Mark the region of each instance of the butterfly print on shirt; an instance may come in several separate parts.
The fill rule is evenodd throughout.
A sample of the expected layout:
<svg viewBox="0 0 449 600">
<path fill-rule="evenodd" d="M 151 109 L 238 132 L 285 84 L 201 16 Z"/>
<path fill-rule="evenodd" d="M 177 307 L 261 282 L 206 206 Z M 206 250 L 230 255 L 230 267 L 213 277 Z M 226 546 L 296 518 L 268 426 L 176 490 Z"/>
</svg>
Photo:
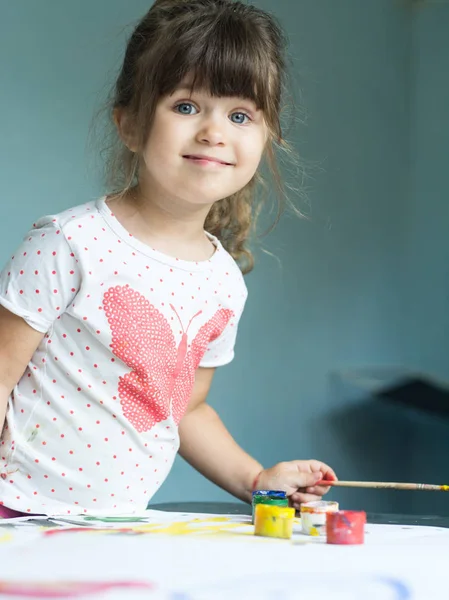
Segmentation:
<svg viewBox="0 0 449 600">
<path fill-rule="evenodd" d="M 185 330 L 174 305 L 170 305 L 181 324 L 182 337 L 178 346 L 168 321 L 164 315 L 141 294 L 127 285 L 108 288 L 103 297 L 103 305 L 112 334 L 111 351 L 132 370 L 119 378 L 118 393 L 124 415 L 139 433 L 150 430 L 155 424 L 165 420 L 172 414 L 175 424 L 179 423 L 187 407 L 194 384 L 195 372 L 210 343 L 221 335 L 234 313 L 228 309 L 219 309 L 208 322 L 201 327 L 189 346 L 187 337 L 190 324 L 202 311 L 193 315 Z"/>
</svg>

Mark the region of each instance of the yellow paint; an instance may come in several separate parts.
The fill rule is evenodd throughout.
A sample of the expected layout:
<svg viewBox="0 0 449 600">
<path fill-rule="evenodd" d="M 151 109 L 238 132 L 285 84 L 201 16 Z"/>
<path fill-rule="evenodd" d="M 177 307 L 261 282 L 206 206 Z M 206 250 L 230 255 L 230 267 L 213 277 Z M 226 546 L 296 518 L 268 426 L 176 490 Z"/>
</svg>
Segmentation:
<svg viewBox="0 0 449 600">
<path fill-rule="evenodd" d="M 210 539 L 222 539 L 231 538 L 243 542 L 254 543 L 254 528 L 251 523 L 245 520 L 239 521 L 234 517 L 221 516 L 217 517 L 193 518 L 189 520 L 170 522 L 160 521 L 156 523 L 128 523 L 116 528 L 103 527 L 97 528 L 88 528 L 84 531 L 80 531 L 76 535 L 140 535 L 145 534 L 179 536 L 206 537 Z M 275 542 L 274 536 L 256 538 L 258 543 L 270 543 Z M 12 533 L 0 536 L 0 543 L 10 542 L 13 538 Z M 282 537 L 291 537 L 288 522 Z M 291 530 L 294 523 L 299 526 L 300 520 L 294 517 L 291 521 Z M 49 527 L 38 527 L 42 533 L 48 532 Z M 295 514 L 293 509 L 288 509 L 289 513 Z M 60 530 L 62 536 L 65 530 Z M 71 534 L 68 529 L 67 535 Z"/>
<path fill-rule="evenodd" d="M 288 539 L 292 537 L 295 512 L 294 508 L 290 507 L 270 506 L 271 505 L 258 504 L 255 508 L 255 535 L 269 537 Z"/>
<path fill-rule="evenodd" d="M 190 521 L 182 521 L 165 524 L 166 523 L 152 524 L 144 524 L 132 527 L 134 531 L 145 533 L 155 533 L 167 535 L 173 535 L 178 536 L 183 535 L 220 533 L 224 530 L 230 530 L 243 527 L 246 523 L 237 523 L 225 517 L 213 517 L 204 519 L 194 519 Z"/>
<path fill-rule="evenodd" d="M 189 521 L 182 521 L 165 523 L 161 522 L 157 523 L 127 524 L 119 528 L 104 528 L 86 529 L 85 534 L 120 534 L 124 535 L 131 534 L 155 534 L 177 536 L 211 535 L 223 534 L 240 528 L 242 534 L 252 535 L 253 529 L 249 523 L 245 522 L 240 523 L 225 517 L 212 517 L 203 519 L 193 519 Z M 80 534 L 84 533 L 80 530 Z"/>
<path fill-rule="evenodd" d="M 311 527 L 310 530 L 310 535 L 313 536 L 320 536 L 319 530 L 315 527 Z"/>
<path fill-rule="evenodd" d="M 449 491 L 449 485 L 442 485 L 441 487 L 442 491 Z"/>
</svg>

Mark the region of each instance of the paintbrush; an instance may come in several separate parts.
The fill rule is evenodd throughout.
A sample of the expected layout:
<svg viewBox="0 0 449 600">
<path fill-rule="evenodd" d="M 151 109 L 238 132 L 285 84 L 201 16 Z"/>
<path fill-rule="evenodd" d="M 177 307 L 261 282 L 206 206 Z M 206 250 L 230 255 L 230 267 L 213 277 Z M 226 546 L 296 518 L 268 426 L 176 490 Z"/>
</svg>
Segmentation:
<svg viewBox="0 0 449 600">
<path fill-rule="evenodd" d="M 445 491 L 449 492 L 449 485 L 439 485 L 416 483 L 383 482 L 355 481 L 330 481 L 322 480 L 314 485 L 340 487 L 369 488 L 389 489 L 408 490 L 439 491 Z"/>
</svg>

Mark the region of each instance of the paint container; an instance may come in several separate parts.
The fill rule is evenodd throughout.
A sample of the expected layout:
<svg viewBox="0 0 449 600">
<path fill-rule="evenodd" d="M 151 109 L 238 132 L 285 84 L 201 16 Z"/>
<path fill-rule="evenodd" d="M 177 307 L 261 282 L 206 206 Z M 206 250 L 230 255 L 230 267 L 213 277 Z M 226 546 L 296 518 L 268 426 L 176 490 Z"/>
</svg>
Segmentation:
<svg viewBox="0 0 449 600">
<path fill-rule="evenodd" d="M 255 535 L 260 536 L 285 539 L 289 539 L 292 537 L 295 512 L 294 507 L 282 506 L 278 506 L 260 503 L 255 508 Z"/>
<path fill-rule="evenodd" d="M 307 535 L 318 536 L 322 536 L 326 535 L 326 515 L 329 513 L 333 513 L 339 510 L 339 505 L 337 502 L 327 501 L 315 501 L 302 504 L 300 511 L 302 532 Z"/>
<path fill-rule="evenodd" d="M 366 513 L 363 511 L 339 511 L 327 514 L 326 531 L 328 544 L 337 544 L 352 545 L 364 543 L 364 532 L 366 521 Z"/>
<path fill-rule="evenodd" d="M 255 519 L 255 507 L 259 504 L 264 504 L 274 506 L 279 506 L 284 507 L 288 506 L 288 500 L 286 494 L 287 493 L 283 491 L 271 490 L 257 490 L 252 493 L 252 522 L 254 525 Z"/>
</svg>

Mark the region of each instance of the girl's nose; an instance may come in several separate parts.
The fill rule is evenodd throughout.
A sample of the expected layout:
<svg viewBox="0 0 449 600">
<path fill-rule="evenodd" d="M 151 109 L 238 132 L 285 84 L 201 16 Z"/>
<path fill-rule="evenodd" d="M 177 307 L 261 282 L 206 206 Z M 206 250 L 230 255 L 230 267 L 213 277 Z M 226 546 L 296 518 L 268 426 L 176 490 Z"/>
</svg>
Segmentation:
<svg viewBox="0 0 449 600">
<path fill-rule="evenodd" d="M 219 118 L 209 118 L 204 121 L 197 134 L 197 141 L 204 144 L 213 145 L 211 146 L 220 145 L 225 145 L 225 124 L 221 122 Z"/>
</svg>

